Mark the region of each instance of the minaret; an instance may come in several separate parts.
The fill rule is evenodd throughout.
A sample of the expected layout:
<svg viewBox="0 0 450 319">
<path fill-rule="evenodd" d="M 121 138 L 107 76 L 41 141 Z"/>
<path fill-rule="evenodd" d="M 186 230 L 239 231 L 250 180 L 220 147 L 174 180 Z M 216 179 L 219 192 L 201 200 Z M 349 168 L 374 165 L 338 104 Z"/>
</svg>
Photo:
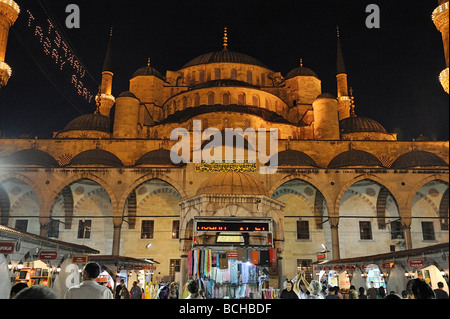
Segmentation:
<svg viewBox="0 0 450 319">
<path fill-rule="evenodd" d="M 5 62 L 6 51 L 9 33 L 9 30 L 13 25 L 17 19 L 20 12 L 20 9 L 17 3 L 11 0 L 0 0 L 0 88 L 6 86 L 10 77 L 12 73 L 11 68 Z"/>
<path fill-rule="evenodd" d="M 98 94 L 96 98 L 98 108 L 97 110 L 101 115 L 109 117 L 110 115 L 110 111 L 113 106 L 115 102 L 115 98 L 112 94 L 113 70 L 112 47 L 112 29 L 111 27 L 110 35 L 105 58 L 102 73 L 102 79 Z"/>
<path fill-rule="evenodd" d="M 446 92 L 449 93 L 449 0 L 439 0 L 439 5 L 434 11 L 432 15 L 432 19 L 437 29 L 441 32 L 443 41 L 444 51 L 446 64 L 446 68 L 441 72 L 439 77 L 441 84 Z"/>
<path fill-rule="evenodd" d="M 350 117 L 350 99 L 348 90 L 348 86 L 347 75 L 344 61 L 340 39 L 340 35 L 339 28 L 337 28 L 337 88 L 338 108 L 339 116 L 339 120 L 341 120 Z"/>
</svg>

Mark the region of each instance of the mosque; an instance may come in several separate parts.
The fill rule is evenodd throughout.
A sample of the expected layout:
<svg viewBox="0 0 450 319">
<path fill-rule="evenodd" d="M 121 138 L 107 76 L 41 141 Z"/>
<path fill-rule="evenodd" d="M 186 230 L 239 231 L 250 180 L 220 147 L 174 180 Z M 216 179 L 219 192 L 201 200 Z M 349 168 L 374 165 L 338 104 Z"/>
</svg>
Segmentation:
<svg viewBox="0 0 450 319">
<path fill-rule="evenodd" d="M 96 112 L 75 118 L 50 139 L 0 139 L 0 224 L 25 232 L 91 247 L 106 255 L 119 255 L 159 261 L 156 271 L 163 277 L 179 274 L 182 281 L 192 274 L 191 249 L 208 249 L 214 253 L 223 254 L 239 248 L 260 252 L 260 257 L 270 250 L 269 260 L 258 261 L 266 266 L 273 282 L 295 276 L 300 267 L 310 272 L 324 246 L 329 259 L 341 259 L 424 247 L 449 241 L 449 141 L 400 141 L 380 123 L 358 113 L 357 102 L 350 87 L 338 32 L 337 52 L 336 93 L 322 92 L 320 77 L 301 61 L 287 74 L 282 74 L 259 60 L 229 48 L 226 27 L 222 49 L 191 59 L 180 69 L 163 73 L 153 67 L 150 60 L 129 79 L 129 90 L 114 97 L 112 93 L 114 70 L 112 61 L 111 36 L 103 68 Z M 191 135 L 200 134 L 199 127 L 219 133 L 234 130 L 235 139 L 222 147 L 245 156 L 241 158 L 223 156 L 223 161 L 193 161 L 194 154 L 207 148 L 206 137 L 199 143 L 192 143 L 187 157 L 173 151 L 179 137 L 170 138 L 173 131 L 180 128 Z M 11 72 L 5 60 L 8 31 L 19 14 L 19 6 L 13 0 L 0 0 L 0 84 L 6 86 Z M 244 136 L 247 129 L 277 131 L 277 150 L 266 162 L 248 160 L 262 146 Z M 441 81 L 448 94 L 448 1 L 440 0 L 432 17 L 444 40 L 446 68 L 441 75 Z M 276 172 L 262 175 L 260 169 L 268 166 L 271 159 L 277 159 Z M 236 143 L 241 136 L 245 143 Z"/>
</svg>

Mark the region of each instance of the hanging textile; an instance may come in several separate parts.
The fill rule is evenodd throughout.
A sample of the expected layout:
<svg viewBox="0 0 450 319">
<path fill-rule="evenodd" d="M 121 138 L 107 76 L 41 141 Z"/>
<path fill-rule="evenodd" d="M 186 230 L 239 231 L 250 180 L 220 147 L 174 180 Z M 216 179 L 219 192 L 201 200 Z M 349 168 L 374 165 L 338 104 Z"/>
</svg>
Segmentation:
<svg viewBox="0 0 450 319">
<path fill-rule="evenodd" d="M 220 254 L 219 261 L 219 268 L 222 269 L 227 269 L 228 267 L 228 259 L 226 254 Z"/>
<path fill-rule="evenodd" d="M 245 263 L 246 259 L 246 255 L 244 258 L 245 250 L 242 248 L 237 248 L 237 260 L 240 261 L 244 261 Z"/>
<path fill-rule="evenodd" d="M 277 249 L 275 248 L 269 248 L 269 251 L 270 263 L 275 263 L 277 258 Z"/>
<path fill-rule="evenodd" d="M 229 259 L 230 277 L 230 283 L 233 285 L 237 285 L 239 284 L 238 269 L 238 260 L 236 259 Z"/>
<path fill-rule="evenodd" d="M 247 284 L 249 281 L 249 271 L 250 265 L 246 263 L 242 263 L 241 268 L 241 277 L 242 283 Z"/>
<path fill-rule="evenodd" d="M 252 262 L 254 265 L 258 265 L 259 261 L 259 251 L 252 251 Z"/>
</svg>

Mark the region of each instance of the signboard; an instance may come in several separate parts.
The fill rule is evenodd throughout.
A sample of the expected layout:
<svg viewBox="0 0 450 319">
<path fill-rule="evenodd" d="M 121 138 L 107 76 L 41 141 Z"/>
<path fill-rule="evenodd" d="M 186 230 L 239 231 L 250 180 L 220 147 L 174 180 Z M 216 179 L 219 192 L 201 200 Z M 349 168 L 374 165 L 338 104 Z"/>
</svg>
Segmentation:
<svg viewBox="0 0 450 319">
<path fill-rule="evenodd" d="M 327 254 L 325 253 L 317 253 L 317 261 L 319 261 L 326 260 L 327 256 Z"/>
<path fill-rule="evenodd" d="M 333 268 L 334 271 L 340 271 L 344 270 L 344 266 L 342 265 L 334 265 Z"/>
<path fill-rule="evenodd" d="M 210 222 L 200 221 L 196 223 L 196 231 L 219 232 L 269 232 L 270 228 L 269 227 L 270 223 L 266 222 L 230 222 L 224 221 L 220 222 L 216 221 Z"/>
<path fill-rule="evenodd" d="M 75 264 L 86 264 L 88 261 L 88 256 L 74 256 L 72 259 L 72 263 Z"/>
<path fill-rule="evenodd" d="M 412 268 L 423 268 L 425 264 L 423 259 L 411 259 L 413 260 L 409 260 L 409 266 Z"/>
<path fill-rule="evenodd" d="M 383 266 L 380 268 L 385 269 L 391 269 L 395 268 L 395 266 L 394 262 L 383 262 L 381 266 Z"/>
<path fill-rule="evenodd" d="M 348 271 L 355 271 L 356 267 L 356 265 L 345 265 L 345 270 Z"/>
<path fill-rule="evenodd" d="M 39 259 L 42 260 L 56 260 L 58 255 L 57 251 L 41 251 L 39 254 Z"/>
<path fill-rule="evenodd" d="M 14 253 L 14 250 L 15 246 L 14 242 L 0 242 L 0 254 L 10 254 Z"/>
</svg>

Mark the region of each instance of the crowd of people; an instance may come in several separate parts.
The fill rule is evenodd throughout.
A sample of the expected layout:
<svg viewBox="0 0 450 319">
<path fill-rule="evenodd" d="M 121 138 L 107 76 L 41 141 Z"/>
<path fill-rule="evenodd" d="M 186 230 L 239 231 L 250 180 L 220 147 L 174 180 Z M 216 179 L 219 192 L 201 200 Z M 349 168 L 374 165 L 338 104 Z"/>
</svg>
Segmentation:
<svg viewBox="0 0 450 319">
<path fill-rule="evenodd" d="M 384 287 L 375 288 L 372 282 L 370 288 L 366 290 L 364 287 L 359 287 L 357 292 L 355 286 L 350 286 L 348 293 L 348 297 L 344 298 L 338 286 L 323 286 L 318 280 L 306 281 L 304 273 L 298 275 L 295 282 L 287 281 L 286 287 L 280 294 L 281 299 L 448 299 L 449 295 L 444 289 L 444 283 L 438 282 L 438 288 L 433 290 L 429 284 L 424 280 L 419 278 L 409 280 L 405 288 L 400 294 L 393 291 L 386 293 Z M 97 263 L 91 262 L 85 265 L 82 275 L 82 284 L 69 288 L 65 294 L 64 299 L 141 299 L 143 291 L 135 281 L 132 288 L 128 290 L 123 281 L 116 288 L 114 292 L 108 287 L 98 284 L 96 280 L 101 271 L 101 267 Z M 24 283 L 17 283 L 12 288 L 10 294 L 10 299 L 58 299 L 58 297 L 52 289 L 44 286 L 33 286 L 29 287 Z M 194 281 L 190 281 L 187 285 L 188 290 L 190 294 L 186 299 L 205 299 L 204 294 Z M 171 295 L 169 290 L 167 298 L 176 297 Z"/>
<path fill-rule="evenodd" d="M 449 295 L 444 289 L 444 284 L 441 282 L 438 283 L 438 288 L 433 290 L 431 286 L 424 280 L 419 278 L 409 280 L 404 290 L 400 293 L 393 291 L 387 293 L 384 287 L 375 288 L 372 281 L 371 286 L 367 291 L 364 287 L 359 287 L 358 292 L 353 284 L 346 294 L 346 298 L 345 297 L 338 286 L 328 286 L 322 285 L 318 280 L 312 280 L 309 284 L 305 278 L 305 273 L 298 275 L 295 281 L 287 281 L 286 287 L 281 293 L 281 299 L 444 299 L 449 299 Z"/>
</svg>

